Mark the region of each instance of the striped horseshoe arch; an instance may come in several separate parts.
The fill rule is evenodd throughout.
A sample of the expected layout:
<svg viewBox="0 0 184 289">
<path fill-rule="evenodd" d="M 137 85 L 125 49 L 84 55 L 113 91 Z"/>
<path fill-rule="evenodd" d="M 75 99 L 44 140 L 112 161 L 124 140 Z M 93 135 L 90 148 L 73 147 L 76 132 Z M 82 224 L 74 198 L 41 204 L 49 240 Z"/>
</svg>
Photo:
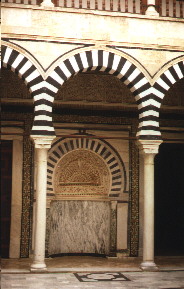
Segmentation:
<svg viewBox="0 0 184 289">
<path fill-rule="evenodd" d="M 54 172 L 57 165 L 60 160 L 67 154 L 73 151 L 82 149 L 83 150 L 88 150 L 95 153 L 102 158 L 109 170 L 111 179 L 111 189 L 108 195 L 112 197 L 117 197 L 121 191 L 126 191 L 126 184 L 127 184 L 125 167 L 124 164 L 115 150 L 108 144 L 102 140 L 86 138 L 81 138 L 80 137 L 73 139 L 61 139 L 57 141 L 49 151 L 47 167 L 47 195 L 51 197 L 54 196 L 54 191 L 53 187 L 54 179 Z"/>
<path fill-rule="evenodd" d="M 164 97 L 167 91 L 171 88 L 173 84 L 183 78 L 184 78 L 184 61 L 180 61 L 180 62 L 172 66 L 163 73 L 155 83 L 151 89 L 152 91 L 152 104 L 150 105 L 150 109 L 152 109 L 153 113 L 153 119 L 152 119 L 155 124 L 156 129 L 155 130 L 155 136 L 160 139 L 159 124 L 159 111 L 161 104 L 162 100 Z M 149 126 L 146 127 L 149 128 Z"/>
<path fill-rule="evenodd" d="M 36 135 L 40 136 L 47 135 L 45 136 L 51 135 L 55 135 L 55 134 L 52 122 L 52 105 L 54 98 L 47 94 L 46 87 L 47 83 L 43 79 L 38 70 L 32 62 L 29 59 L 19 52 L 14 49 L 7 47 L 3 45 L 2 48 L 2 65 L 17 74 L 25 83 L 34 99 L 35 110 L 35 114 L 33 126 L 32 130 L 31 135 Z"/>
<path fill-rule="evenodd" d="M 48 93 L 52 96 L 56 93 L 62 84 L 73 75 L 77 74 L 79 72 L 92 71 L 96 71 L 107 72 L 115 76 L 120 79 L 120 81 L 124 82 L 133 94 L 138 105 L 140 121 L 138 134 L 139 138 L 144 137 L 148 138 L 152 138 L 155 134 L 155 124 L 153 120 L 155 116 L 155 111 L 153 111 L 151 98 L 152 94 L 150 84 L 142 72 L 133 64 L 125 58 L 108 51 L 94 49 L 94 50 L 82 52 L 74 55 L 59 64 L 50 74 L 46 80 L 47 82 Z"/>
</svg>

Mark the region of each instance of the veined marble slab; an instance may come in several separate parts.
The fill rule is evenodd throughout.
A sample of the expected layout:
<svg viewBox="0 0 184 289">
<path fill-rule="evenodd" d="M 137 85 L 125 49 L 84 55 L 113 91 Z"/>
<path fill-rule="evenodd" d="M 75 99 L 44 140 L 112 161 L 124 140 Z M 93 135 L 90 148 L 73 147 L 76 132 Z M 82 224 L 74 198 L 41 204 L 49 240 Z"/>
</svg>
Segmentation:
<svg viewBox="0 0 184 289">
<path fill-rule="evenodd" d="M 49 255 L 63 253 L 86 253 L 107 254 L 109 253 L 110 235 L 110 202 L 86 201 L 80 201 L 72 200 L 70 201 L 52 201 L 50 209 L 50 225 L 49 250 Z"/>
</svg>

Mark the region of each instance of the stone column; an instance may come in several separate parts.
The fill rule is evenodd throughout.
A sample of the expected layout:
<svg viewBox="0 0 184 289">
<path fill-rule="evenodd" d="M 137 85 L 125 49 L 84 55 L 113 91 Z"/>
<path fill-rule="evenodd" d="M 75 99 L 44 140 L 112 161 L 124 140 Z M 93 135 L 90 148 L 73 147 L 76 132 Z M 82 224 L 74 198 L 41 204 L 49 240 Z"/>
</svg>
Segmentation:
<svg viewBox="0 0 184 289">
<path fill-rule="evenodd" d="M 36 193 L 36 213 L 35 211 L 36 218 L 35 222 L 34 243 L 34 247 L 33 262 L 31 265 L 31 271 L 39 271 L 46 270 L 45 257 L 45 242 L 46 220 L 46 199 L 47 177 L 47 154 L 48 150 L 51 146 L 51 143 L 54 137 L 40 138 L 33 137 L 35 143 L 35 147 L 37 155 L 37 170 Z"/>
<path fill-rule="evenodd" d="M 140 266 L 142 270 L 147 271 L 157 271 L 158 269 L 154 261 L 154 158 L 158 151 L 159 146 L 162 141 L 157 140 L 155 141 L 143 140 L 139 140 L 140 152 L 143 156 L 144 162 L 144 209 L 143 216 L 144 214 L 143 221 L 143 261 Z"/>
<path fill-rule="evenodd" d="M 159 14 L 156 10 L 155 7 L 155 0 L 147 0 L 147 9 L 145 13 L 146 15 L 151 16 L 157 16 L 158 18 Z"/>
</svg>

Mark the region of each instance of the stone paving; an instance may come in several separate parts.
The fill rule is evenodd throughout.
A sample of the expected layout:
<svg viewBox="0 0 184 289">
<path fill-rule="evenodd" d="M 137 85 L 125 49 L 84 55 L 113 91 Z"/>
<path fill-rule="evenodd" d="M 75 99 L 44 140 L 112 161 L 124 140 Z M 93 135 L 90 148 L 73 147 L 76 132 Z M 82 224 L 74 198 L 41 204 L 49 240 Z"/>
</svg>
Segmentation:
<svg viewBox="0 0 184 289">
<path fill-rule="evenodd" d="M 123 272 L 122 274 L 130 280 L 112 281 L 102 281 L 100 279 L 99 273 L 95 275 L 93 272 L 91 281 L 82 282 L 72 273 L 42 273 L 12 274 L 4 273 L 2 274 L 1 283 L 2 289 L 63 289 L 102 289 L 122 289 L 127 288 L 132 289 L 136 288 L 143 289 L 176 289 L 180 288 L 184 289 L 184 271 L 165 271 L 163 272 Z M 94 278 L 99 279 L 100 281 L 94 281 Z"/>
</svg>

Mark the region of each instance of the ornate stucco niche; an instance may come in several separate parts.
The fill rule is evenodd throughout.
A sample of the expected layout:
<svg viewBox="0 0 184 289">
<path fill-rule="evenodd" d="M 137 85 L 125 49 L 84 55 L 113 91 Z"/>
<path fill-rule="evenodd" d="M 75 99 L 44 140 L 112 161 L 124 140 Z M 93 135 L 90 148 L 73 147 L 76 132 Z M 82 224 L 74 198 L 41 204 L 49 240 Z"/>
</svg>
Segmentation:
<svg viewBox="0 0 184 289">
<path fill-rule="evenodd" d="M 106 200 L 118 197 L 121 192 L 125 191 L 126 185 L 126 174 L 124 165 L 120 157 L 112 147 L 108 143 L 97 139 L 83 138 L 77 137 L 79 138 L 63 139 L 57 140 L 49 152 L 48 162 L 47 197 L 47 208 L 52 200 L 76 199 L 81 200 L 90 199 L 97 200 L 101 199 Z"/>
</svg>

